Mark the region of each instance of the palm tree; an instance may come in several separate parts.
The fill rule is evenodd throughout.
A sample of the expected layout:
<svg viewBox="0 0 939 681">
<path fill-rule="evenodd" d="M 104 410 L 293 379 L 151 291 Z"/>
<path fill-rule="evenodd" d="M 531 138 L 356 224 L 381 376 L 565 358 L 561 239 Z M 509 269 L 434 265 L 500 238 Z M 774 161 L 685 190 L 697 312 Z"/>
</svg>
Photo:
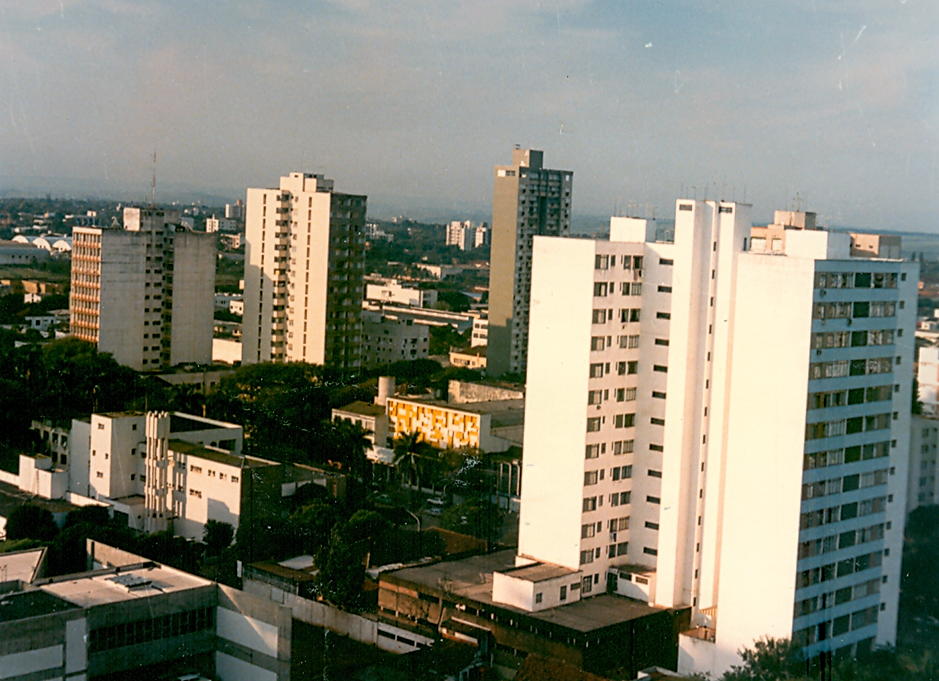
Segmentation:
<svg viewBox="0 0 939 681">
<path fill-rule="evenodd" d="M 349 467 L 354 476 L 362 480 L 363 484 L 368 485 L 371 481 L 371 468 L 368 464 L 365 453 L 373 446 L 370 437 L 373 433 L 359 424 L 345 419 L 336 424 L 336 429 L 341 441 L 347 452 Z"/>
<path fill-rule="evenodd" d="M 421 478 L 421 467 L 419 463 L 419 459 L 422 451 L 426 445 L 422 440 L 422 433 L 416 431 L 414 432 L 401 434 L 394 440 L 394 459 L 392 464 L 397 470 L 403 466 L 407 472 L 406 480 L 410 483 L 410 479 L 413 474 L 419 491 Z"/>
</svg>

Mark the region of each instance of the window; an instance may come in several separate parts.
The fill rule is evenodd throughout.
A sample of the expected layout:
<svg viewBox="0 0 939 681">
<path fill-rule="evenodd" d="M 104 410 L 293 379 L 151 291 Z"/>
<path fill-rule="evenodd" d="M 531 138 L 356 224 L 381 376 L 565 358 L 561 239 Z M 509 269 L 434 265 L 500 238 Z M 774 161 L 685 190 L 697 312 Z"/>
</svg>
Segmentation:
<svg viewBox="0 0 939 681">
<path fill-rule="evenodd" d="M 615 390 L 616 401 L 620 402 L 627 401 L 635 401 L 637 388 L 619 388 Z"/>
<path fill-rule="evenodd" d="M 652 417 L 650 419 L 650 423 L 653 425 L 665 426 L 665 420 L 660 418 Z"/>
<path fill-rule="evenodd" d="M 202 498 L 202 492 L 198 490 L 190 488 L 189 494 L 200 499 Z"/>
<path fill-rule="evenodd" d="M 634 282 L 630 287 L 630 295 L 635 296 L 641 296 L 641 290 L 642 284 Z"/>
<path fill-rule="evenodd" d="M 562 586 L 561 585 L 560 590 L 559 600 L 562 601 L 566 600 L 567 596 L 567 586 Z"/>
<path fill-rule="evenodd" d="M 591 338 L 591 351 L 601 351 L 605 349 L 605 337 L 601 336 L 595 336 Z"/>
<path fill-rule="evenodd" d="M 600 453 L 600 444 L 591 444 L 586 446 L 586 454 L 585 459 L 591 459 L 598 458 Z"/>
<path fill-rule="evenodd" d="M 647 496 L 645 500 L 649 503 L 656 504 L 660 504 L 661 502 L 660 498 L 652 496 Z"/>
<path fill-rule="evenodd" d="M 197 473 L 202 473 L 202 468 L 198 466 L 192 465 L 190 465 L 190 472 Z"/>
<path fill-rule="evenodd" d="M 592 563 L 594 559 L 594 554 L 593 549 L 589 549 L 580 552 L 580 565 Z M 591 581 L 589 577 L 585 577 L 584 580 L 584 592 L 588 592 L 590 589 Z"/>
<path fill-rule="evenodd" d="M 592 417 L 587 419 L 587 432 L 598 432 L 601 427 L 601 417 Z"/>
<path fill-rule="evenodd" d="M 654 365 L 652 369 L 656 372 L 667 373 L 668 369 L 667 366 L 659 365 Z"/>
<path fill-rule="evenodd" d="M 659 319 L 663 319 L 667 320 L 670 319 L 670 313 L 664 312 L 657 312 L 656 317 Z"/>
<path fill-rule="evenodd" d="M 589 378 L 602 378 L 604 374 L 604 367 L 603 363 L 595 363 L 590 365 L 589 371 L 590 371 Z"/>
<path fill-rule="evenodd" d="M 615 416 L 614 424 L 615 428 L 623 428 L 634 427 L 635 423 L 635 416 L 634 412 L 629 414 L 619 414 Z"/>
<path fill-rule="evenodd" d="M 649 469 L 647 472 L 650 477 L 658 478 L 662 478 L 662 472 L 657 470 Z"/>
<path fill-rule="evenodd" d="M 608 287 L 606 282 L 594 282 L 594 291 L 593 293 L 594 297 L 605 297 L 607 294 Z"/>
<path fill-rule="evenodd" d="M 588 512 L 595 511 L 597 507 L 597 497 L 591 497 L 583 499 L 582 512 Z"/>
<path fill-rule="evenodd" d="M 592 323 L 597 324 L 602 324 L 606 323 L 606 309 L 594 309 L 592 317 Z"/>
<path fill-rule="evenodd" d="M 643 549 L 643 553 L 649 555 L 653 556 L 657 556 L 657 550 L 649 547 L 644 547 Z"/>
<path fill-rule="evenodd" d="M 632 465 L 626 465 L 621 467 L 614 467 L 611 471 L 611 477 L 613 481 L 624 480 L 630 478 L 632 473 Z"/>
<path fill-rule="evenodd" d="M 614 455 L 619 455 L 634 452 L 634 440 L 614 441 L 612 449 Z"/>
<path fill-rule="evenodd" d="M 665 266 L 670 266 L 674 265 L 674 263 L 673 259 L 660 258 L 659 260 L 659 264 Z"/>
<path fill-rule="evenodd" d="M 538 592 L 535 596 L 535 602 L 536 604 L 540 604 L 542 602 L 543 598 L 543 594 Z"/>
<path fill-rule="evenodd" d="M 659 285 L 657 290 L 661 293 L 671 293 L 672 291 L 672 287 L 670 286 Z"/>
<path fill-rule="evenodd" d="M 585 539 L 594 537 L 596 532 L 596 525 L 593 523 L 590 523 L 582 525 L 581 539 Z"/>
<path fill-rule="evenodd" d="M 597 484 L 598 480 L 598 471 L 589 471 L 584 473 L 584 486 L 591 486 Z"/>
<path fill-rule="evenodd" d="M 609 255 L 595 255 L 595 269 L 600 270 L 605 270 L 609 268 Z"/>
<path fill-rule="evenodd" d="M 666 394 L 665 392 L 653 391 L 652 393 L 652 397 L 656 399 L 666 399 Z"/>
</svg>

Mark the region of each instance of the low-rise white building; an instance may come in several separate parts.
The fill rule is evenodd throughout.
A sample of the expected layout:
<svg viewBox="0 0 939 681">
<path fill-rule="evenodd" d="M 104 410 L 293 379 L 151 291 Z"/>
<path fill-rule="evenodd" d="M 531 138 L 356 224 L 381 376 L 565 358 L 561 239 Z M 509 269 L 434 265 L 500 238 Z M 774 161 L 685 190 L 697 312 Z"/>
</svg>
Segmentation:
<svg viewBox="0 0 939 681">
<path fill-rule="evenodd" d="M 403 284 L 396 279 L 379 279 L 366 281 L 366 299 L 387 303 L 416 307 L 433 307 L 437 301 L 437 291 L 430 289 L 421 289 Z"/>
<path fill-rule="evenodd" d="M 395 320 L 366 310 L 363 314 L 362 345 L 362 360 L 365 367 L 371 368 L 380 367 L 395 362 L 427 358 L 429 350 L 429 327 L 409 319 Z"/>
</svg>

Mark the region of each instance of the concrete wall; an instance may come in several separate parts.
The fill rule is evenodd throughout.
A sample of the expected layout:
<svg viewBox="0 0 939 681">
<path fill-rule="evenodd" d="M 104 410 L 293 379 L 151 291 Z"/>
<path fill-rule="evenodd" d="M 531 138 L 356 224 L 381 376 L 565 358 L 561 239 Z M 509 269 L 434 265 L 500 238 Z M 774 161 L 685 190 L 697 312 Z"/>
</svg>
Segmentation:
<svg viewBox="0 0 939 681">
<path fill-rule="evenodd" d="M 379 621 L 373 617 L 367 617 L 343 611 L 326 604 L 287 593 L 268 584 L 255 580 L 244 581 L 244 591 L 249 594 L 278 603 L 290 608 L 293 619 L 347 636 L 354 640 L 370 645 L 375 645 L 384 650 L 400 654 L 411 652 L 421 647 L 429 647 L 434 643 L 434 639 Z"/>
<path fill-rule="evenodd" d="M 216 672 L 221 681 L 289 681 L 292 619 L 290 609 L 241 591 L 218 584 Z"/>
<path fill-rule="evenodd" d="M 217 252 L 217 241 L 214 235 L 187 231 L 175 232 L 173 251 L 172 319 L 170 364 L 190 363 L 207 364 L 212 362 L 212 345 L 215 279 L 215 264 Z"/>
</svg>

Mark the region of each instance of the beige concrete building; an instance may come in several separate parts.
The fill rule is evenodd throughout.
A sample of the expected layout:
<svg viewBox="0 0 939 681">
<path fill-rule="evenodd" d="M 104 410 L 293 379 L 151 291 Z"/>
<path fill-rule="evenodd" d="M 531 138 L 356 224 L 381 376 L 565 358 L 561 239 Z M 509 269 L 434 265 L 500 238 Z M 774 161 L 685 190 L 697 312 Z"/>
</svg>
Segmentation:
<svg viewBox="0 0 939 681">
<path fill-rule="evenodd" d="M 97 345 L 99 351 L 111 353 L 118 362 L 137 370 L 156 370 L 182 363 L 210 363 L 212 355 L 216 242 L 213 235 L 194 232 L 180 224 L 178 212 L 156 209 L 124 208 L 124 229 L 77 227 L 73 230 L 73 244 L 70 307 L 72 335 Z"/>
<path fill-rule="evenodd" d="M 429 327 L 424 324 L 416 323 L 411 319 L 396 320 L 372 311 L 364 311 L 362 331 L 362 367 L 376 368 L 396 362 L 427 358 L 429 350 Z"/>
<path fill-rule="evenodd" d="M 243 364 L 270 361 L 302 361 L 354 371 L 361 366 L 360 348 L 362 329 L 361 315 L 363 291 L 366 197 L 333 192 L 333 181 L 319 175 L 293 173 L 280 179 L 278 188 L 249 188 L 247 192 L 246 238 L 243 337 Z"/>
<path fill-rule="evenodd" d="M 488 374 L 498 376 L 507 372 L 523 373 L 527 366 L 528 331 L 532 256 L 532 240 L 535 235 L 564 236 L 569 235 L 571 214 L 572 172 L 543 168 L 543 151 L 522 149 L 515 147 L 511 165 L 495 167 L 494 182 L 490 285 Z"/>
</svg>

